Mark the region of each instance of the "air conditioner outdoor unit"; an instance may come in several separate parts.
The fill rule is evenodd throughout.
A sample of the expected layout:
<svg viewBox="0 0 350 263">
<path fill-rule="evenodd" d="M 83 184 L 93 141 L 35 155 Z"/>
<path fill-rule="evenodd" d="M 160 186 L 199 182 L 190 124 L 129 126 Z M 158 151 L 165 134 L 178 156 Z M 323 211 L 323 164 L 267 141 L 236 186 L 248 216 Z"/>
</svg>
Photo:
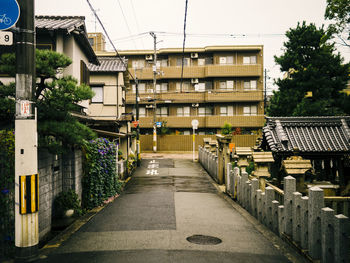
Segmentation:
<svg viewBox="0 0 350 263">
<path fill-rule="evenodd" d="M 191 58 L 198 58 L 198 53 L 191 53 Z"/>
<path fill-rule="evenodd" d="M 192 78 L 191 81 L 192 84 L 198 84 L 199 81 L 198 78 Z"/>
<path fill-rule="evenodd" d="M 149 54 L 145 56 L 145 59 L 148 60 L 153 60 L 153 55 Z"/>
</svg>

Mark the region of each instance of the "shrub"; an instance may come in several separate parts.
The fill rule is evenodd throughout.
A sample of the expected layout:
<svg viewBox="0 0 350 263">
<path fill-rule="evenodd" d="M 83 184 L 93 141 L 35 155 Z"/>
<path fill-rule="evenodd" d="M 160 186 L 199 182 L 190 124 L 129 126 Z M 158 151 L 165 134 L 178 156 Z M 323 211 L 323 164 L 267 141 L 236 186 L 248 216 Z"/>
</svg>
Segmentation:
<svg viewBox="0 0 350 263">
<path fill-rule="evenodd" d="M 223 135 L 227 135 L 232 134 L 232 125 L 229 123 L 225 122 L 224 125 L 221 130 L 221 134 Z"/>
<path fill-rule="evenodd" d="M 59 194 L 54 201 L 54 207 L 55 215 L 59 217 L 63 216 L 63 214 L 66 210 L 73 209 L 75 214 L 73 215 L 78 216 L 82 215 L 82 212 L 81 203 L 77 195 L 73 189 L 66 191 Z"/>
</svg>

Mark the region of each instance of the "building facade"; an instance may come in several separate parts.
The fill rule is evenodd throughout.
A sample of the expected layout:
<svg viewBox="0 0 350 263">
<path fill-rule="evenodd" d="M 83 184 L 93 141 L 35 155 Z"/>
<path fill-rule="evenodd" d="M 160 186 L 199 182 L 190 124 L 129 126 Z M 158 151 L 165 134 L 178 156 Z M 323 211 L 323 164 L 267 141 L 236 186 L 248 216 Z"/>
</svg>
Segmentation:
<svg viewBox="0 0 350 263">
<path fill-rule="evenodd" d="M 154 57 L 153 51 L 123 51 L 118 53 L 127 58 L 130 73 L 138 80 L 138 90 L 140 95 L 139 108 L 141 134 L 151 134 L 154 118 L 154 111 L 156 115 L 156 122 L 166 123 L 171 134 L 190 134 L 192 127 L 191 122 L 195 119 L 199 120 L 198 130 L 199 134 L 218 134 L 225 122 L 232 124 L 237 134 L 259 134 L 264 123 L 263 61 L 263 46 L 212 46 L 203 48 L 185 48 L 183 73 L 182 69 L 182 49 L 161 49 L 157 51 L 156 73 L 156 86 L 154 91 L 153 76 L 153 69 Z M 136 83 L 131 81 L 126 98 L 126 111 L 135 111 Z M 156 110 L 153 109 L 156 103 Z"/>
<path fill-rule="evenodd" d="M 151 134 L 154 121 L 167 127 L 170 134 L 192 134 L 192 120 L 196 119 L 199 123 L 198 134 L 213 134 L 220 133 L 221 129 L 225 123 L 230 123 L 233 127 L 235 134 L 261 134 L 261 130 L 264 124 L 264 94 L 263 71 L 263 45 L 248 45 L 246 46 L 210 46 L 202 48 L 186 48 L 184 52 L 184 65 L 182 70 L 182 60 L 183 54 L 181 48 L 167 48 L 157 50 L 157 56 L 156 67 L 154 67 L 154 50 L 135 50 L 119 51 L 120 55 L 128 59 L 128 69 L 131 75 L 130 82 L 127 86 L 126 103 L 126 111 L 136 113 L 136 79 L 138 79 L 140 128 L 141 134 Z M 97 56 L 114 56 L 115 52 L 97 51 Z M 155 89 L 153 84 L 154 68 L 156 72 L 156 84 Z M 89 34 L 89 38 L 95 38 L 94 43 L 100 40 L 94 35 Z"/>
</svg>

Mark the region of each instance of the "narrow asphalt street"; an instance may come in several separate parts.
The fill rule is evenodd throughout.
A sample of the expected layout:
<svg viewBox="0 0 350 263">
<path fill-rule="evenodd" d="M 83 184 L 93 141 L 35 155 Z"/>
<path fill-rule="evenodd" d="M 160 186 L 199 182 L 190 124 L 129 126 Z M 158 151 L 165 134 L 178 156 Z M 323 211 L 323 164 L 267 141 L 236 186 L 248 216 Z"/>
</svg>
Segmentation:
<svg viewBox="0 0 350 263">
<path fill-rule="evenodd" d="M 69 238 L 52 251 L 47 257 L 43 257 L 37 262 L 166 262 L 289 262 L 287 258 L 250 223 L 227 202 L 217 194 L 217 190 L 213 185 L 205 170 L 199 164 L 187 159 L 166 159 L 159 156 L 157 159 L 143 159 L 142 167 L 138 168 L 123 194 L 101 211 Z M 188 242 L 187 238 L 192 236 L 195 243 Z"/>
</svg>

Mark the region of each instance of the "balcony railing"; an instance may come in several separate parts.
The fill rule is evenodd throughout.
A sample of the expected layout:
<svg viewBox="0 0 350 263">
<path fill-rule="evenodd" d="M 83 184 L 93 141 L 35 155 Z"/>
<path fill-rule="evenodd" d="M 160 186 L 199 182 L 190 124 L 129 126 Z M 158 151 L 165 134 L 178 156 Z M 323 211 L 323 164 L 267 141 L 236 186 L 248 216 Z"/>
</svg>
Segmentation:
<svg viewBox="0 0 350 263">
<path fill-rule="evenodd" d="M 156 118 L 156 121 L 162 122 L 167 121 L 167 127 L 172 128 L 192 128 L 191 121 L 196 118 L 199 122 L 198 128 L 221 128 L 225 122 L 231 123 L 235 127 L 263 127 L 265 120 L 263 115 L 253 116 L 221 116 L 216 115 L 212 116 L 197 116 L 181 117 L 177 116 L 159 117 Z M 153 127 L 153 117 L 140 117 L 140 128 L 149 128 Z"/>
<path fill-rule="evenodd" d="M 217 65 L 195 66 L 185 66 L 183 70 L 183 78 L 194 78 L 217 77 L 230 77 L 234 76 L 241 77 L 257 77 L 262 76 L 262 65 L 258 64 L 252 65 Z M 161 73 L 157 76 L 157 80 L 158 79 L 181 78 L 181 70 L 182 70 L 180 66 L 162 67 L 157 70 Z M 129 68 L 130 73 L 135 77 L 135 71 L 136 71 L 138 79 L 143 80 L 149 80 L 153 79 L 153 72 L 151 67 L 146 67 L 139 70 L 135 70 L 134 68 Z"/>
<path fill-rule="evenodd" d="M 158 101 L 168 101 L 172 103 L 194 103 L 217 102 L 239 102 L 263 101 L 263 91 L 237 91 L 227 92 L 215 91 L 197 92 L 191 91 L 193 92 L 181 92 L 183 93 L 172 92 L 156 93 L 155 98 Z M 153 93 L 140 93 L 140 103 L 147 103 L 147 98 L 153 98 Z M 126 104 L 134 104 L 136 95 L 132 93 L 133 94 L 127 94 L 126 99 Z"/>
</svg>

